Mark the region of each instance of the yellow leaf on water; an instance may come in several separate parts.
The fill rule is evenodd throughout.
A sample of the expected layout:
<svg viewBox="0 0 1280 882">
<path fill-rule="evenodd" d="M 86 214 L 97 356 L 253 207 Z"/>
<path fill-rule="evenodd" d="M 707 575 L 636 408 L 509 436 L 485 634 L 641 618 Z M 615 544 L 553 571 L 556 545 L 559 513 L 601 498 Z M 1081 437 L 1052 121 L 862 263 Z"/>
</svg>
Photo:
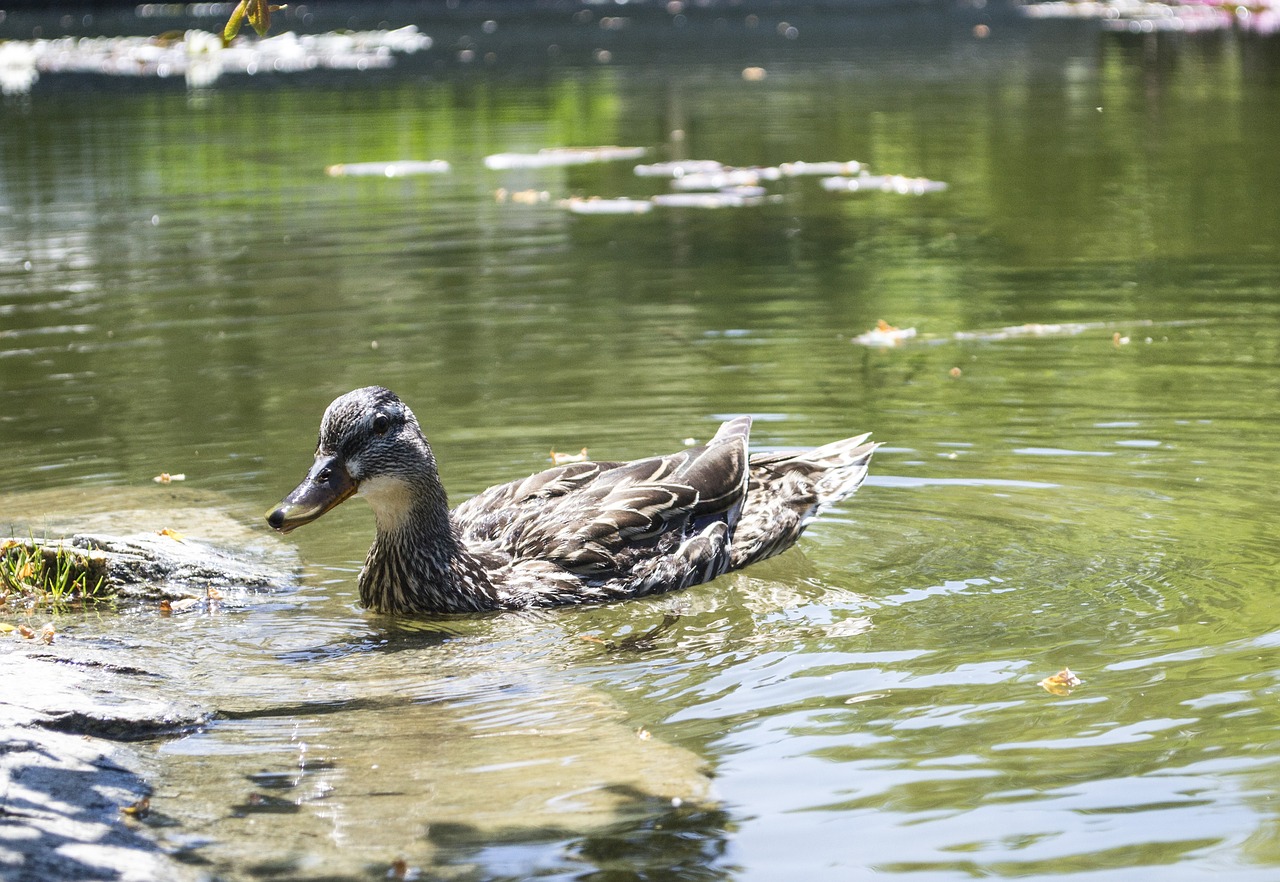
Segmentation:
<svg viewBox="0 0 1280 882">
<path fill-rule="evenodd" d="M 183 535 L 169 528 L 164 528 L 158 531 L 157 530 L 157 535 L 167 537 L 179 542 L 183 541 Z"/>
<path fill-rule="evenodd" d="M 7 634 L 17 630 L 16 626 L 6 623 L 0 622 L 0 633 Z"/>
<path fill-rule="evenodd" d="M 1038 685 L 1054 695 L 1064 696 L 1068 695 L 1083 682 L 1082 680 L 1067 668 L 1064 667 L 1060 672 L 1056 674 L 1039 681 Z"/>
</svg>

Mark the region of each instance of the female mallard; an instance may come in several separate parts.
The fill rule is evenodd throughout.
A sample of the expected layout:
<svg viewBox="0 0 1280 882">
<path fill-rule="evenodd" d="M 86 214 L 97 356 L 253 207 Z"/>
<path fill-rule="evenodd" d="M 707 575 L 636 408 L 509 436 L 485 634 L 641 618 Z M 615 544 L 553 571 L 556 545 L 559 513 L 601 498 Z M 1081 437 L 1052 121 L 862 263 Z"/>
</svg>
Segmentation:
<svg viewBox="0 0 1280 882">
<path fill-rule="evenodd" d="M 376 611 L 393 614 L 465 612 L 606 601 L 676 590 L 701 583 L 786 550 L 821 509 L 853 493 L 863 481 L 875 446 L 863 436 L 834 442 L 809 452 L 748 454 L 749 416 L 725 422 L 709 442 L 668 455 L 627 462 L 575 462 L 489 489 L 449 511 L 432 452 L 411 410 L 389 390 L 374 386 L 351 391 L 332 402 L 323 415 L 315 461 L 307 476 L 266 519 L 283 534 L 312 521 L 358 492 L 370 502 L 376 521 L 376 536 L 359 577 L 361 601 Z"/>
</svg>

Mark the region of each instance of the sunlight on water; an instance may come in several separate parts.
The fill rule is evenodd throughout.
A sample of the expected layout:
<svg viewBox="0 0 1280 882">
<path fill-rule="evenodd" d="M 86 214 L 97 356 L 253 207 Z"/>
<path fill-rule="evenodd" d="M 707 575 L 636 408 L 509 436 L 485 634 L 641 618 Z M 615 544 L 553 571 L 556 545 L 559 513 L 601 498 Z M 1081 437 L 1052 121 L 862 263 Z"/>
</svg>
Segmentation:
<svg viewBox="0 0 1280 882">
<path fill-rule="evenodd" d="M 375 381 L 395 389 L 418 413 L 454 501 L 548 466 L 552 449 L 612 460 L 678 449 L 732 414 L 754 415 L 753 449 L 802 448 L 869 430 L 883 443 L 860 494 L 811 527 L 799 550 L 681 594 L 598 608 L 403 623 L 361 611 L 354 583 L 374 528 L 358 499 L 284 540 L 305 562 L 302 588 L 167 617 L 140 607 L 61 625 L 67 640 L 126 649 L 159 676 L 153 688 L 206 710 L 207 726 L 155 746 L 156 837 L 219 878 L 382 878 L 397 857 L 434 878 L 850 879 L 865 876 L 1266 880 L 1280 869 L 1277 555 L 1278 260 L 1274 46 L 1237 35 L 1133 39 L 1078 24 L 997 20 L 986 37 L 939 15 L 853 17 L 686 10 L 604 27 L 594 18 L 421 21 L 434 46 L 381 72 L 220 79 L 215 89 L 47 76 L 4 104 L 0 147 L 0 438 L 8 523 L 75 531 L 93 508 L 144 531 L 177 516 L 177 497 L 147 496 L 159 472 L 178 473 L 247 550 L 279 548 L 260 518 L 307 470 L 322 409 L 338 393 Z M 803 175 L 766 181 L 771 198 L 749 206 L 577 214 L 569 200 L 648 199 L 667 184 L 632 167 L 677 159 L 710 159 L 738 168 L 859 160 L 878 172 L 947 183 L 940 193 L 836 192 Z M 644 147 L 644 160 L 490 168 L 484 158 L 608 144 Z M 440 161 L 430 176 L 326 175 L 330 166 Z M 1084 681 L 1065 696 L 1037 684 L 1067 666 Z M 855 345 L 880 320 L 913 336 Z M 360 8 L 323 27 L 377 28 Z"/>
</svg>

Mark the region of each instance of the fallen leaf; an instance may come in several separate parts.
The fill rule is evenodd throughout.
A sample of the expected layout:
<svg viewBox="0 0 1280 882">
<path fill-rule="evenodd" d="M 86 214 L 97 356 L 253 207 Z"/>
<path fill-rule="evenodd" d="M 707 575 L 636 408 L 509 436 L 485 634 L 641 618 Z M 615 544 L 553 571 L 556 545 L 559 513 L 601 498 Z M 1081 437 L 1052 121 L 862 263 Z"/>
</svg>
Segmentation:
<svg viewBox="0 0 1280 882">
<path fill-rule="evenodd" d="M 208 586 L 206 590 L 206 598 L 210 601 L 220 601 L 222 598 L 220 591 L 216 588 L 212 586 Z"/>
<path fill-rule="evenodd" d="M 183 535 L 169 528 L 164 528 L 158 531 L 157 530 L 157 535 L 167 537 L 179 542 L 182 542 L 184 538 Z"/>
<path fill-rule="evenodd" d="M 5 634 L 10 633 L 16 630 L 16 626 L 6 623 L 0 622 L 0 634 Z"/>
<path fill-rule="evenodd" d="M 39 636 L 42 642 L 46 644 L 53 644 L 56 634 L 56 630 L 52 621 L 43 627 L 39 633 Z"/>
<path fill-rule="evenodd" d="M 128 806 L 123 807 L 119 810 L 124 814 L 139 819 L 146 817 L 150 809 L 150 801 L 149 797 L 145 796 Z"/>
<path fill-rule="evenodd" d="M 25 625 L 19 625 L 17 630 L 18 630 L 19 635 L 25 639 L 33 639 L 35 636 L 35 632 L 29 627 Z"/>
<path fill-rule="evenodd" d="M 1039 681 L 1038 685 L 1054 695 L 1065 696 L 1070 694 L 1074 688 L 1078 687 L 1083 681 L 1067 668 L 1065 667 L 1058 673 Z"/>
</svg>

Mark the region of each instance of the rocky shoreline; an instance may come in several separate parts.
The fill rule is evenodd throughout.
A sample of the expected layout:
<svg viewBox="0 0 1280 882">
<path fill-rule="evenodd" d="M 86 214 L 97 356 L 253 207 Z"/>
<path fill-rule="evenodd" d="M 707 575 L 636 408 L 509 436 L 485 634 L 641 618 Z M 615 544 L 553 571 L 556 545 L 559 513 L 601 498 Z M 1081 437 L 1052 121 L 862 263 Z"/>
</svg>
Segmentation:
<svg viewBox="0 0 1280 882">
<path fill-rule="evenodd" d="M 149 672 L 120 665 L 66 641 L 55 648 L 5 640 L 0 659 L 5 674 L 0 679 L 0 876 L 11 882 L 48 882 L 54 880 L 181 880 L 198 878 L 196 871 L 165 853 L 148 830 L 145 803 L 149 795 L 147 753 L 137 742 L 197 728 L 207 717 L 200 709 L 145 696 L 144 681 L 161 679 Z"/>
<path fill-rule="evenodd" d="M 50 882 L 54 880 L 120 880 L 124 882 L 182 882 L 203 877 L 190 855 L 176 855 L 161 845 L 154 831 L 166 820 L 149 810 L 150 781 L 157 771 L 155 740 L 192 732 L 212 718 L 213 710 L 192 704 L 172 676 L 137 666 L 137 654 L 123 641 L 95 636 L 74 612 L 57 617 L 48 641 L 23 638 L 18 632 L 0 636 L 0 860 L 0 877 L 9 882 Z M 297 559 L 286 549 L 243 551 L 250 543 L 233 521 L 200 511 L 198 520 L 174 512 L 167 517 L 222 538 L 236 537 L 237 554 L 166 531 L 136 535 L 82 534 L 56 541 L 14 540 L 52 554 L 60 546 L 88 559 L 93 574 L 107 577 L 117 603 L 125 607 L 172 601 L 197 608 L 224 594 L 238 599 L 296 585 Z"/>
</svg>

